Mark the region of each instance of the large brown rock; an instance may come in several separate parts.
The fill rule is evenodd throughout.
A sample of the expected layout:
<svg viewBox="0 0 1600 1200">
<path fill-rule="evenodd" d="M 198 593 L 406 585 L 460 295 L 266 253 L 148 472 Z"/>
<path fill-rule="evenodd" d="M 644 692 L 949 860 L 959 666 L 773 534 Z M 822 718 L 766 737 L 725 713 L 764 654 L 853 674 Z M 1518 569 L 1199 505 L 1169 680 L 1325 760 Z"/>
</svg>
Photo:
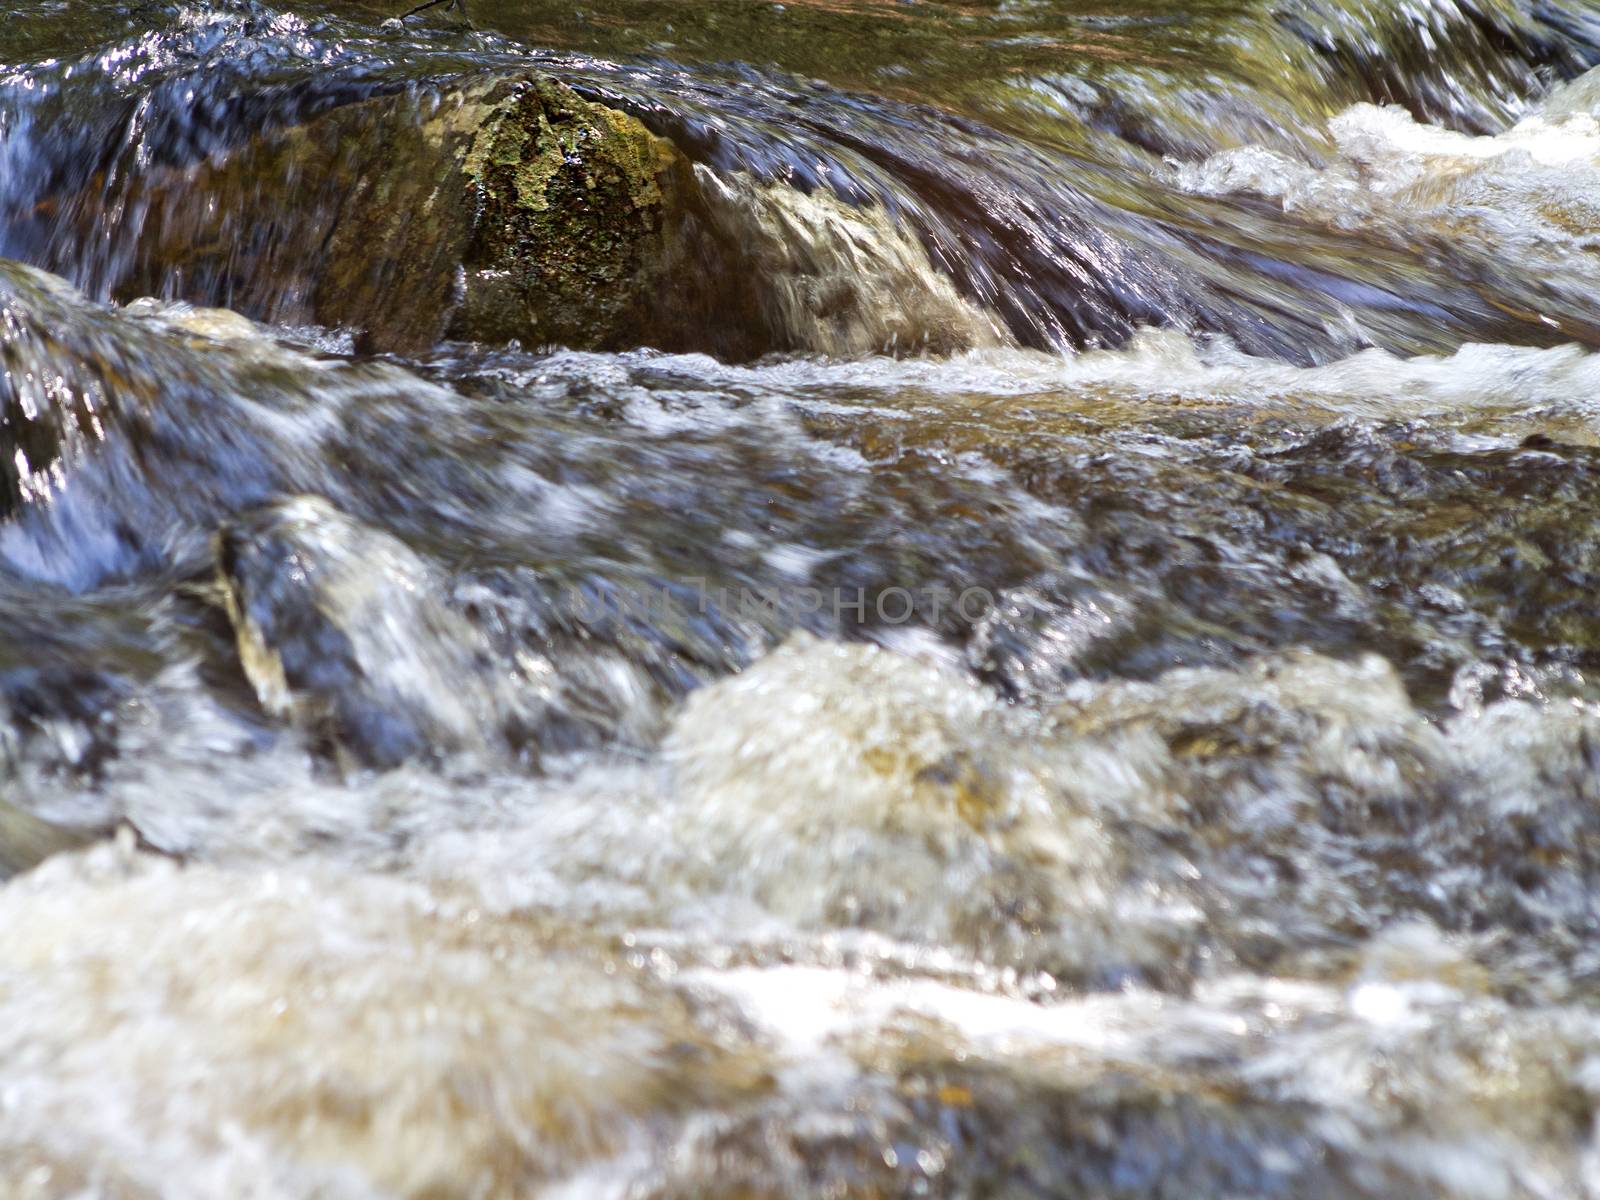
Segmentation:
<svg viewBox="0 0 1600 1200">
<path fill-rule="evenodd" d="M 856 205 L 831 194 L 698 165 L 630 114 L 590 101 L 546 74 L 473 76 L 404 92 L 324 89 L 301 99 L 298 115 L 228 129 L 205 155 L 172 152 L 162 161 L 123 165 L 52 202 L 66 243 L 98 247 L 89 288 L 123 301 L 153 296 L 233 309 L 258 320 L 351 328 L 363 350 L 415 353 L 446 337 L 605 351 L 645 346 L 746 360 L 774 350 L 834 355 L 943 353 L 1010 341 L 998 318 L 969 301 L 932 262 L 918 237 L 878 204 Z"/>
<path fill-rule="evenodd" d="M 570 89 L 541 78 L 502 86 L 475 129 L 463 169 L 477 207 L 472 235 L 466 248 L 461 299 L 450 324 L 456 334 L 490 340 L 526 340 L 597 346 L 645 341 L 661 327 L 656 292 L 683 247 L 682 215 L 694 188 L 688 164 L 670 142 L 651 134 L 634 117 L 581 100 Z"/>
<path fill-rule="evenodd" d="M 117 289 L 124 298 L 151 292 L 228 305 L 265 319 L 352 327 L 373 350 L 410 351 L 427 347 L 444 335 L 604 348 L 673 339 L 661 328 L 655 294 L 665 271 L 682 253 L 674 247 L 693 173 L 675 148 L 629 115 L 589 102 L 553 79 L 526 76 L 470 80 L 441 92 L 383 96 L 337 107 L 303 123 L 262 133 L 243 145 L 195 165 L 154 173 L 139 185 L 132 210 L 144 220 L 131 271 Z"/>
</svg>

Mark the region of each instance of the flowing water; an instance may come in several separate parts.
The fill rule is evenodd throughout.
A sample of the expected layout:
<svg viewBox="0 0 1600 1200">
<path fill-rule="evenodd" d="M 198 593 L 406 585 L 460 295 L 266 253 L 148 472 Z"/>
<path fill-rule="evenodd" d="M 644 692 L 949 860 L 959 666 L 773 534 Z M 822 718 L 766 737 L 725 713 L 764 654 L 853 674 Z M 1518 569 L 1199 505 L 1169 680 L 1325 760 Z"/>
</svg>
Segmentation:
<svg viewBox="0 0 1600 1200">
<path fill-rule="evenodd" d="M 1586 0 L 945 0 L 480 0 L 389 23 L 401 3 L 0 3 L 0 1197 L 958 1196 L 1512 1198 L 1600 1197 L 1600 71 L 1600 6 Z M 381 98 L 389 125 L 421 127 L 463 81 L 533 69 L 638 118 L 689 156 L 713 255 L 662 286 L 662 336 L 602 353 L 448 339 L 410 353 L 377 353 L 360 331 L 319 326 L 311 275 L 352 184 L 274 160 L 232 191 L 216 182 L 261 139 Z"/>
</svg>

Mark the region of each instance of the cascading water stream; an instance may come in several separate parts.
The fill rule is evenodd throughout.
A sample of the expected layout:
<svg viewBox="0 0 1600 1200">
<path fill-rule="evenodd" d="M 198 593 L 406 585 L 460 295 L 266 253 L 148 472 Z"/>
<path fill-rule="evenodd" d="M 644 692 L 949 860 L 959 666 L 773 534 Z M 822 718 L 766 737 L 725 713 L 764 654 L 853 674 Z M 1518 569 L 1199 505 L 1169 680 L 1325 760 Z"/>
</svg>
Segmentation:
<svg viewBox="0 0 1600 1200">
<path fill-rule="evenodd" d="M 1577 0 L 1281 5 L 1252 0 L 904 4 L 479 0 L 396 24 L 382 0 L 0 6 L 0 1196 L 1151 1196 L 1540 1198 L 1599 1194 L 1600 674 L 1600 7 Z"/>
</svg>

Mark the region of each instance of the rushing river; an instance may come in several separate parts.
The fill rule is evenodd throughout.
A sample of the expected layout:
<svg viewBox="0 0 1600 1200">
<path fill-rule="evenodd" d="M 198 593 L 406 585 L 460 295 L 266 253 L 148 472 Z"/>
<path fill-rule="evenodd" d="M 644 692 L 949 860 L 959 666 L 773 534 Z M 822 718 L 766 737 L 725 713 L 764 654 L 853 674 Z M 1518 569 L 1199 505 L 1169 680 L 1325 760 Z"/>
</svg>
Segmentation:
<svg viewBox="0 0 1600 1200">
<path fill-rule="evenodd" d="M 584 0 L 469 0 L 394 23 L 401 0 L 295 4 L 0 1 L 0 1197 L 1232 1197 L 1531 1200 L 1600 1196 L 1600 4 L 1587 0 Z M 494 81 L 535 71 L 648 130 L 693 194 L 693 247 L 589 350 L 461 334 L 457 309 L 492 270 L 437 293 L 381 291 L 394 336 L 326 321 L 327 278 L 349 260 L 421 272 L 442 207 L 434 180 L 367 185 Z M 346 233 L 359 205 L 391 206 L 411 232 L 383 242 Z"/>
</svg>

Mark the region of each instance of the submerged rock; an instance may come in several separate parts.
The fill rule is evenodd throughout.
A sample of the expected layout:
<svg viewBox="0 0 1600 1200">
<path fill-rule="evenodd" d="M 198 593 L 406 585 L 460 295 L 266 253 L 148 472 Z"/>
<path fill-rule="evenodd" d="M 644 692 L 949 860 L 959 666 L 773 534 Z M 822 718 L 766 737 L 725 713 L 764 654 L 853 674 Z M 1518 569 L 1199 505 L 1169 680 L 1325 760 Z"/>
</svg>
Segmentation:
<svg viewBox="0 0 1600 1200">
<path fill-rule="evenodd" d="M 689 860 L 673 862 L 662 851 L 658 875 L 699 874 L 696 883 L 742 893 L 799 928 L 860 927 L 910 941 L 960 946 L 991 961 L 1100 981 L 1164 973 L 1178 956 L 1168 921 L 1140 921 L 1106 904 L 1122 866 L 1091 805 L 1065 799 L 1057 765 L 1033 752 L 1031 732 L 1015 726 L 1003 706 L 959 675 L 871 646 L 829 643 L 800 633 L 746 671 L 691 696 L 665 745 L 674 780 L 667 818 Z"/>
<path fill-rule="evenodd" d="M 326 425 L 301 419 L 316 410 L 336 412 L 345 394 L 377 408 L 398 394 L 435 398 L 444 394 L 380 363 L 353 367 L 321 362 L 277 344 L 235 313 L 142 302 L 120 311 L 90 302 L 56 277 L 19 263 L 0 260 L 0 567 L 26 577 L 80 591 L 154 569 L 181 575 L 210 569 L 209 537 L 219 520 L 282 494 L 330 489 L 317 449 Z"/>
<path fill-rule="evenodd" d="M 96 330 L 67 320 L 65 315 L 82 301 L 62 279 L 17 263 L 0 260 L 0 517 L 10 516 L 19 507 L 49 497 L 64 484 L 67 468 L 104 438 L 113 380 L 119 393 L 131 393 L 118 402 L 138 415 L 154 396 L 148 380 L 130 376 Z"/>
<path fill-rule="evenodd" d="M 83 846 L 94 838 L 92 833 L 54 825 L 0 799 L 0 880 L 29 869 L 55 854 L 64 850 Z"/>
<path fill-rule="evenodd" d="M 486 664 L 488 652 L 473 627 L 441 602 L 427 565 L 395 538 L 354 521 L 316 497 L 301 496 L 263 507 L 226 526 L 218 536 L 218 560 L 227 609 L 235 629 L 240 662 L 264 709 L 273 716 L 292 719 L 341 755 L 381 767 L 429 753 L 485 748 L 503 707 Z"/>
</svg>

